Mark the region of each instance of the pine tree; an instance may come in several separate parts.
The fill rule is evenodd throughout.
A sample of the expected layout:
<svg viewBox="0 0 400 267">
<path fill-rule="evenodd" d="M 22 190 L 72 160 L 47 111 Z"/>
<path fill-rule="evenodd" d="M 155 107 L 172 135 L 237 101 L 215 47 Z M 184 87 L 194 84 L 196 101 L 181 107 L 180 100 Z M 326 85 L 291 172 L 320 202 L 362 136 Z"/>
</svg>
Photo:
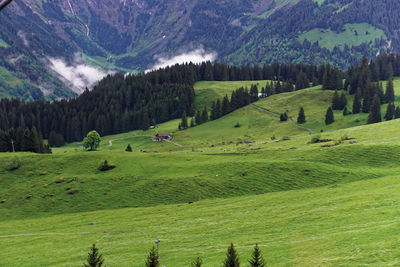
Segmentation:
<svg viewBox="0 0 400 267">
<path fill-rule="evenodd" d="M 341 105 L 341 103 L 339 95 L 337 90 L 336 89 L 332 99 L 332 109 L 335 110 L 342 110 Z"/>
<path fill-rule="evenodd" d="M 400 117 L 400 108 L 398 105 L 395 110 L 394 117 L 395 119 L 399 119 Z"/>
<path fill-rule="evenodd" d="M 286 111 L 284 114 L 283 112 L 280 116 L 280 121 L 283 122 L 288 120 L 288 117 Z"/>
<path fill-rule="evenodd" d="M 195 125 L 194 118 L 191 118 L 190 125 L 190 127 L 194 127 Z"/>
<path fill-rule="evenodd" d="M 240 263 L 238 254 L 232 242 L 231 244 L 228 248 L 227 253 L 227 257 L 223 265 L 223 267 L 240 267 Z"/>
<path fill-rule="evenodd" d="M 301 107 L 298 115 L 297 122 L 300 124 L 302 124 L 306 122 L 305 112 L 304 111 L 303 107 Z"/>
<path fill-rule="evenodd" d="M 129 143 L 125 150 L 127 152 L 132 152 L 132 149 L 130 144 Z"/>
<path fill-rule="evenodd" d="M 200 257 L 197 257 L 196 260 L 191 263 L 191 267 L 201 267 L 203 263 Z"/>
<path fill-rule="evenodd" d="M 252 259 L 248 262 L 250 263 L 250 267 L 266 267 L 265 261 L 264 260 L 261 254 L 261 252 L 258 246 L 258 244 L 257 243 L 255 247 L 252 255 Z"/>
<path fill-rule="evenodd" d="M 391 76 L 388 81 L 386 86 L 386 90 L 384 100 L 385 98 L 385 103 L 394 102 L 395 98 L 393 82 L 393 80 Z"/>
<path fill-rule="evenodd" d="M 198 125 L 202 124 L 202 116 L 200 111 L 197 111 L 195 115 L 195 121 L 196 125 Z"/>
<path fill-rule="evenodd" d="M 369 96 L 366 96 L 363 98 L 362 107 L 361 109 L 363 113 L 369 113 L 370 111 L 370 101 Z"/>
<path fill-rule="evenodd" d="M 388 104 L 385 116 L 384 117 L 386 121 L 392 120 L 394 118 L 395 112 L 395 107 L 393 103 L 392 102 Z"/>
<path fill-rule="evenodd" d="M 349 112 L 347 106 L 345 106 L 343 110 L 343 116 L 345 116 L 349 115 Z"/>
<path fill-rule="evenodd" d="M 346 107 L 348 102 L 346 96 L 344 92 L 343 91 L 340 97 L 340 105 L 341 109 L 339 110 L 342 110 Z"/>
<path fill-rule="evenodd" d="M 381 105 L 380 100 L 378 95 L 375 95 L 372 103 L 371 110 L 368 117 L 368 124 L 378 123 L 382 121 L 380 107 Z"/>
<path fill-rule="evenodd" d="M 296 79 L 296 87 L 295 85 L 296 90 L 299 90 L 310 87 L 309 86 L 309 81 L 306 74 L 302 71 L 300 71 L 297 76 Z"/>
<path fill-rule="evenodd" d="M 202 123 L 204 123 L 208 121 L 209 119 L 209 117 L 208 112 L 206 107 L 204 107 L 202 114 Z"/>
<path fill-rule="evenodd" d="M 329 107 L 327 110 L 325 118 L 325 124 L 328 125 L 332 124 L 334 121 L 334 116 L 332 107 Z"/>
<path fill-rule="evenodd" d="M 230 111 L 230 106 L 229 99 L 227 95 L 225 95 L 224 99 L 223 97 L 221 112 L 222 112 L 222 116 L 227 115 Z"/>
<path fill-rule="evenodd" d="M 99 254 L 99 252 L 95 245 L 96 244 L 93 244 L 90 252 L 88 253 L 87 264 L 84 264 L 84 267 L 100 267 L 103 265 L 104 261 L 104 260 L 101 254 Z"/>
<path fill-rule="evenodd" d="M 187 119 L 186 112 L 185 110 L 182 114 L 181 121 L 181 127 L 182 129 L 186 129 L 188 128 L 188 124 Z"/>
<path fill-rule="evenodd" d="M 149 253 L 147 260 L 145 264 L 146 267 L 159 267 L 159 262 L 156 250 L 154 246 L 153 246 Z"/>
<path fill-rule="evenodd" d="M 361 107 L 361 90 L 362 89 L 358 88 L 355 95 L 353 104 L 352 111 L 353 114 L 357 114 L 360 113 Z"/>
</svg>

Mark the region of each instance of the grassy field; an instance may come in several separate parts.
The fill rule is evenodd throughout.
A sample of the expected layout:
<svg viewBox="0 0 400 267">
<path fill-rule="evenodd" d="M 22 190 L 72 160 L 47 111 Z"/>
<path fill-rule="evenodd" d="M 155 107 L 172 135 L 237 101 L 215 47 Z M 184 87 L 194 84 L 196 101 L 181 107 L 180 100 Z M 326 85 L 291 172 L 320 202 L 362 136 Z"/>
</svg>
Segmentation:
<svg viewBox="0 0 400 267">
<path fill-rule="evenodd" d="M 158 125 L 155 130 L 139 131 L 104 137 L 98 152 L 84 152 L 77 142 L 54 150 L 52 155 L 0 153 L 0 248 L 0 266 L 74 266 L 82 264 L 92 243 L 97 243 L 105 257 L 108 266 L 143 266 L 147 253 L 157 237 L 161 239 L 161 264 L 168 266 L 188 266 L 195 257 L 201 256 L 206 266 L 219 266 L 223 261 L 226 249 L 230 242 L 235 242 L 244 265 L 255 243 L 259 244 L 270 266 L 395 266 L 399 264 L 397 221 L 400 215 L 396 208 L 400 195 L 399 120 L 372 125 L 365 125 L 367 114 L 344 116 L 339 112 L 335 113 L 336 122 L 328 127 L 323 124 L 325 113 L 334 92 L 317 87 L 258 100 L 255 105 L 280 113 L 286 111 L 295 120 L 300 107 L 304 105 L 308 126 L 316 131 L 314 135 L 276 117 L 248 106 L 217 120 L 183 131 L 177 131 L 179 119 Z M 200 106 L 241 86 L 248 86 L 255 82 L 229 83 L 205 82 L 196 84 L 196 92 Z M 172 133 L 175 144 L 152 142 L 151 137 L 160 132 Z M 105 160 L 117 166 L 109 172 L 101 172 L 96 168 Z M 22 164 L 19 169 L 10 172 L 9 167 L 16 156 Z M 317 135 L 329 142 L 310 144 L 311 139 Z M 395 79 L 396 95 L 400 95 L 400 79 Z M 127 143 L 132 145 L 134 152 L 124 152 Z M 24 236 L 9 236 L 19 234 L 35 234 Z M 349 96 L 349 108 L 353 99 Z"/>
<path fill-rule="evenodd" d="M 374 42 L 376 38 L 381 39 L 379 38 L 387 39 L 387 38 L 383 30 L 376 28 L 371 25 L 367 23 L 361 23 L 357 24 L 348 24 L 344 25 L 344 31 L 339 33 L 334 32 L 329 29 L 322 29 L 318 28 L 304 33 L 299 36 L 298 40 L 302 42 L 306 39 L 312 43 L 318 42 L 320 47 L 324 47 L 332 51 L 335 46 L 338 46 L 342 48 L 346 45 L 350 47 L 354 46 L 358 46 L 364 43 Z"/>
</svg>

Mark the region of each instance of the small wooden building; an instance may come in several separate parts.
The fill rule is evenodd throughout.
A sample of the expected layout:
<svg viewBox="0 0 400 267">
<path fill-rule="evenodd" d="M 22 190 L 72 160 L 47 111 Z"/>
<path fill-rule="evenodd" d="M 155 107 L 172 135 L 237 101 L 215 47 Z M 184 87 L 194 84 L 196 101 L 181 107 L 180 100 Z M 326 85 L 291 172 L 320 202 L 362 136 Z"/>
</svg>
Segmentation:
<svg viewBox="0 0 400 267">
<path fill-rule="evenodd" d="M 154 137 L 151 139 L 154 141 L 160 142 L 165 141 L 171 141 L 172 139 L 171 135 L 163 133 L 160 133 L 158 134 Z"/>
</svg>

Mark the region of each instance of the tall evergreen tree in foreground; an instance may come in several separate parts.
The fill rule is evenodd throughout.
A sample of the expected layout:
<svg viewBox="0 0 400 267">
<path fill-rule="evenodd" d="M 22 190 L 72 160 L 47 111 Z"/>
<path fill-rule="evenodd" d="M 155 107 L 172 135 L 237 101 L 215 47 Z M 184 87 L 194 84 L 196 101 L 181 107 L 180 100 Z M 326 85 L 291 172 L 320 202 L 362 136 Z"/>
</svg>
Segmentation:
<svg viewBox="0 0 400 267">
<path fill-rule="evenodd" d="M 334 121 L 334 116 L 332 108 L 333 107 L 329 107 L 327 110 L 325 118 L 325 124 L 328 125 L 332 124 Z"/>
<path fill-rule="evenodd" d="M 201 267 L 203 263 L 200 257 L 197 257 L 196 260 L 191 263 L 191 267 Z"/>
<path fill-rule="evenodd" d="M 254 248 L 254 250 L 252 255 L 252 259 L 250 261 L 249 259 L 250 267 L 265 267 L 266 265 L 264 260 L 261 254 L 261 252 L 258 246 L 258 243 Z"/>
<path fill-rule="evenodd" d="M 232 242 L 231 244 L 228 248 L 227 253 L 227 257 L 223 265 L 223 267 L 240 267 L 240 263 L 238 254 Z"/>
<path fill-rule="evenodd" d="M 300 124 L 302 124 L 306 122 L 305 112 L 304 111 L 303 107 L 301 107 L 298 115 L 297 122 Z"/>
<path fill-rule="evenodd" d="M 395 114 L 395 107 L 393 103 L 389 103 L 387 107 L 386 113 L 384 117 L 386 121 L 392 120 Z"/>
<path fill-rule="evenodd" d="M 95 245 L 96 244 L 93 244 L 90 252 L 88 253 L 87 264 L 84 264 L 84 267 L 100 267 L 103 265 L 104 261 L 104 260 L 101 254 L 99 254 L 99 252 Z"/>
<path fill-rule="evenodd" d="M 378 123 L 382 121 L 380 107 L 381 103 L 378 95 L 375 95 L 373 99 L 373 100 L 370 112 L 368 118 L 368 124 Z"/>
<path fill-rule="evenodd" d="M 159 267 L 159 263 L 157 253 L 155 247 L 153 246 L 149 253 L 145 266 L 148 267 Z"/>
</svg>

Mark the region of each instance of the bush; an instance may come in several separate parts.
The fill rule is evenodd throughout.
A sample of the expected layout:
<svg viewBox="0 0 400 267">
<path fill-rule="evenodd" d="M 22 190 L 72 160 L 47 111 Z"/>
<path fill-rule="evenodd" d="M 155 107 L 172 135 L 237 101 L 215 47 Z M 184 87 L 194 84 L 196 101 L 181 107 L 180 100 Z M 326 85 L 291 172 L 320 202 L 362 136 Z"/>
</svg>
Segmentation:
<svg viewBox="0 0 400 267">
<path fill-rule="evenodd" d="M 236 128 L 240 128 L 241 126 L 239 122 L 238 122 L 233 126 Z"/>
<path fill-rule="evenodd" d="M 317 143 L 321 140 L 321 136 L 319 135 L 315 135 L 311 137 L 311 139 L 310 143 L 313 144 Z"/>
<path fill-rule="evenodd" d="M 109 165 L 107 160 L 105 160 L 104 163 L 101 164 L 98 169 L 101 171 L 107 171 L 115 168 L 115 166 L 113 165 Z"/>
<path fill-rule="evenodd" d="M 13 171 L 19 169 L 21 167 L 21 163 L 18 157 L 14 157 L 9 164 L 7 169 L 10 171 Z"/>
<path fill-rule="evenodd" d="M 272 142 L 274 140 L 276 140 L 276 136 L 274 134 L 271 138 Z"/>
</svg>

